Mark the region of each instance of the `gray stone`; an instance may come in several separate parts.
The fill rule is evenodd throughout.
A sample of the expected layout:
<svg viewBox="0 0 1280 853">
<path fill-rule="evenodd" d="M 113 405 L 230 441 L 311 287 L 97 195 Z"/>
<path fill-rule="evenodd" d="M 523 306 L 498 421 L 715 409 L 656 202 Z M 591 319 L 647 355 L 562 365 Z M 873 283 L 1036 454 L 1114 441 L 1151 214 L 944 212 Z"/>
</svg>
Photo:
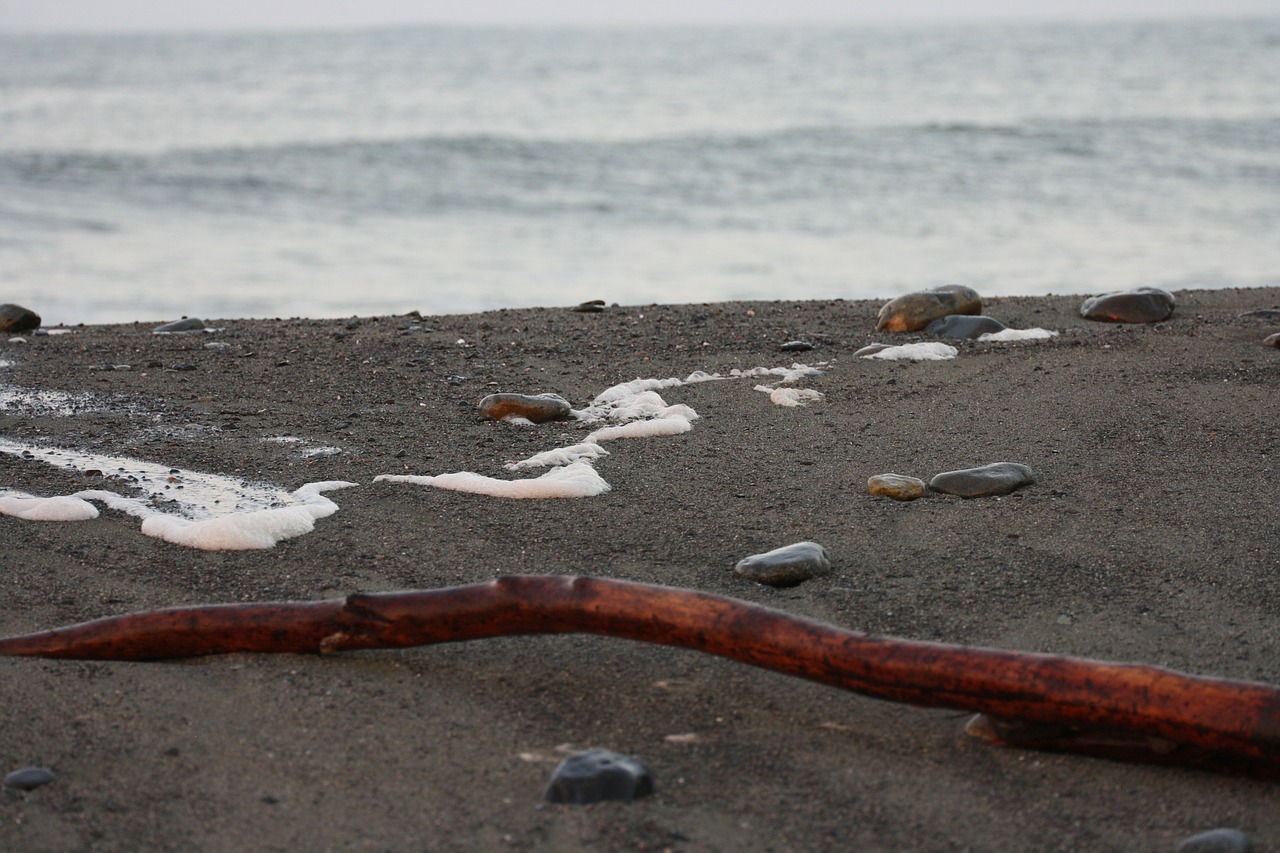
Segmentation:
<svg viewBox="0 0 1280 853">
<path fill-rule="evenodd" d="M 1104 294 L 1086 299 L 1081 308 L 1081 315 L 1086 319 L 1106 322 L 1127 323 L 1150 323 L 1165 320 L 1172 314 L 1175 304 L 1174 296 L 1165 290 L 1151 287 L 1143 287 L 1127 291 Z"/>
<path fill-rule="evenodd" d="M 926 492 L 926 485 L 923 480 L 913 477 L 891 473 L 887 473 L 872 476 L 868 480 L 867 490 L 869 494 L 891 498 L 895 500 L 904 501 L 914 500 L 924 496 Z"/>
<path fill-rule="evenodd" d="M 1269 336 L 1262 341 L 1263 345 L 1278 348 L 1280 348 L 1280 333 L 1276 333 Z"/>
<path fill-rule="evenodd" d="M 1251 839 L 1241 830 L 1233 828 L 1217 828 L 1190 836 L 1179 843 L 1177 849 L 1178 853 L 1249 853 L 1252 849 Z"/>
<path fill-rule="evenodd" d="M 0 333 L 20 333 L 38 329 L 42 321 L 39 315 L 21 306 L 14 304 L 0 304 Z"/>
<path fill-rule="evenodd" d="M 825 548 L 816 542 L 805 541 L 781 547 L 768 552 L 747 557 L 739 561 L 734 568 L 735 575 L 748 580 L 777 587 L 789 587 L 830 571 L 831 565 Z"/>
<path fill-rule="evenodd" d="M 998 332 L 1006 329 L 1005 325 L 991 317 L 983 315 L 950 315 L 938 319 L 929 324 L 925 330 L 926 334 L 938 337 L 960 339 L 975 339 L 984 334 Z"/>
<path fill-rule="evenodd" d="M 15 788 L 23 790 L 31 790 L 51 782 L 55 779 L 52 772 L 46 768 L 40 767 L 29 767 L 10 772 L 4 778 L 4 786 Z"/>
<path fill-rule="evenodd" d="M 179 320 L 164 324 L 155 328 L 153 332 L 159 334 L 168 334 L 172 333 L 202 331 L 206 328 L 204 322 L 198 318 L 184 318 Z"/>
<path fill-rule="evenodd" d="M 872 343 L 857 350 L 853 355 L 855 357 L 866 357 L 889 348 L 894 345 L 883 343 Z"/>
<path fill-rule="evenodd" d="M 648 767 L 638 759 L 602 749 L 594 749 L 569 755 L 557 768 L 544 794 L 544 800 L 554 803 L 587 804 L 608 800 L 629 801 L 654 792 L 653 777 Z"/>
<path fill-rule="evenodd" d="M 604 300 L 593 300 L 581 303 L 571 308 L 570 311 L 581 313 L 602 313 L 605 309 L 605 304 Z"/>
<path fill-rule="evenodd" d="M 980 296 L 973 289 L 960 285 L 946 285 L 935 289 L 910 293 L 896 298 L 883 305 L 878 315 L 877 330 L 893 332 L 910 332 L 922 330 L 939 317 L 956 314 L 981 314 L 982 304 Z"/>
<path fill-rule="evenodd" d="M 527 395 L 511 393 L 498 393 L 489 395 L 482 399 L 478 406 L 480 412 L 486 417 L 497 420 L 520 417 L 535 423 L 567 419 L 572 411 L 568 401 L 556 394 Z"/>
<path fill-rule="evenodd" d="M 779 346 L 779 350 L 785 352 L 799 352 L 812 350 L 815 346 L 809 342 L 798 340 L 794 340 L 783 343 Z"/>
<path fill-rule="evenodd" d="M 975 468 L 945 472 L 934 476 L 929 483 L 930 490 L 968 498 L 1007 494 L 1035 482 L 1032 470 L 1026 465 L 1009 462 L 998 462 Z"/>
</svg>

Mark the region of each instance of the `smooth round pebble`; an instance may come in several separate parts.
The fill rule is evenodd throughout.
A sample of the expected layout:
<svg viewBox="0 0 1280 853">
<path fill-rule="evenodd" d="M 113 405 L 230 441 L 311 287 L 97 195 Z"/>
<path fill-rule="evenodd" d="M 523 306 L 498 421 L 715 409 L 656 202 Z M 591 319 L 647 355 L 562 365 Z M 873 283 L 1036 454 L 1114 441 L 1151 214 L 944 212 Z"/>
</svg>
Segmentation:
<svg viewBox="0 0 1280 853">
<path fill-rule="evenodd" d="M 486 417 L 497 420 L 519 417 L 537 423 L 568 418 L 572 409 L 567 400 L 555 394 L 526 395 L 511 393 L 498 393 L 486 396 L 478 405 L 479 411 Z"/>
<path fill-rule="evenodd" d="M 638 759 L 602 749 L 594 749 L 569 755 L 556 769 L 544 795 L 546 801 L 554 803 L 587 804 L 609 800 L 628 801 L 654 793 L 653 777 L 648 767 Z"/>
<path fill-rule="evenodd" d="M 1004 324 L 994 318 L 984 315 L 949 315 L 931 322 L 925 329 L 926 334 L 938 337 L 958 339 L 976 339 L 983 334 L 999 332 L 1007 328 Z"/>
<path fill-rule="evenodd" d="M 1276 348 L 1280 348 L 1280 333 L 1276 333 L 1269 336 L 1262 341 L 1263 345 Z"/>
<path fill-rule="evenodd" d="M 792 340 L 779 345 L 779 350 L 785 352 L 800 352 L 812 350 L 815 346 L 809 342 L 798 340 Z"/>
<path fill-rule="evenodd" d="M 805 541 L 781 547 L 768 552 L 743 558 L 735 566 L 734 573 L 738 576 L 751 581 L 777 587 L 789 587 L 830 571 L 831 565 L 826 549 L 816 542 Z"/>
<path fill-rule="evenodd" d="M 909 293 L 891 300 L 882 307 L 878 315 L 877 330 L 895 332 L 910 332 L 922 330 L 935 320 L 948 315 L 959 314 L 982 314 L 981 297 L 973 289 L 960 285 L 947 285 L 933 289 Z"/>
<path fill-rule="evenodd" d="M 1253 848 L 1249 837 L 1239 829 L 1223 827 L 1210 830 L 1192 835 L 1180 842 L 1177 848 L 1178 853 L 1248 853 Z"/>
<path fill-rule="evenodd" d="M 1098 321 L 1122 323 L 1151 323 L 1165 320 L 1172 314 L 1175 304 L 1174 295 L 1159 288 L 1143 287 L 1128 291 L 1108 293 L 1086 299 L 1081 308 L 1082 318 Z"/>
<path fill-rule="evenodd" d="M 15 788 L 23 790 L 31 790 L 54 781 L 54 775 L 49 769 L 41 767 L 29 767 L 10 772 L 4 778 L 4 786 Z"/>
<path fill-rule="evenodd" d="M 867 490 L 869 494 L 891 498 L 895 500 L 904 501 L 914 500 L 924 496 L 926 492 L 926 485 L 924 481 L 914 477 L 890 473 L 870 476 L 868 479 Z"/>
<path fill-rule="evenodd" d="M 1032 470 L 1026 465 L 1009 462 L 998 462 L 975 468 L 945 472 L 934 476 L 928 484 L 931 490 L 967 498 L 1002 495 L 1035 482 Z"/>
<path fill-rule="evenodd" d="M 19 333 L 34 330 L 40 327 L 42 320 L 40 316 L 32 311 L 19 305 L 7 304 L 0 304 L 0 333 Z"/>
<path fill-rule="evenodd" d="M 198 318 L 184 318 L 179 320 L 170 322 L 157 327 L 152 331 L 155 333 L 168 333 L 200 331 L 206 328 L 204 322 Z"/>
</svg>

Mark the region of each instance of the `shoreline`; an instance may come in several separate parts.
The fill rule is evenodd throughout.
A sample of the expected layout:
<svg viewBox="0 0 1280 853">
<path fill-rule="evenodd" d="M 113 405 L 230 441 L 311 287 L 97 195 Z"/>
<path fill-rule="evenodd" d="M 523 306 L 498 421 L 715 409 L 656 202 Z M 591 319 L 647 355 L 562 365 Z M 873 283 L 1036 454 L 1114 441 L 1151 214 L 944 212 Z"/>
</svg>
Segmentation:
<svg viewBox="0 0 1280 853">
<path fill-rule="evenodd" d="M 0 636 L 171 604 L 298 599 L 467 584 L 511 573 L 581 574 L 686 587 L 743 599 L 869 633 L 1168 666 L 1191 673 L 1280 683 L 1280 509 L 1272 498 L 1280 427 L 1275 418 L 1280 352 L 1260 343 L 1280 322 L 1238 315 L 1280 305 L 1280 287 L 1179 292 L 1174 316 L 1156 325 L 1103 324 L 1079 318 L 1080 296 L 989 297 L 984 311 L 1012 327 L 1055 329 L 1055 339 L 1005 344 L 959 342 L 952 362 L 879 362 L 852 356 L 867 343 L 926 341 L 924 335 L 875 333 L 880 301 L 822 300 L 630 306 L 589 314 L 560 309 L 504 309 L 477 314 L 307 320 L 216 320 L 220 333 L 157 336 L 143 323 L 90 326 L 0 347 L 0 384 L 92 394 L 112 405 L 64 417 L 0 410 L 0 436 L 140 459 L 293 488 L 338 479 L 361 484 L 331 495 L 340 509 L 306 533 L 260 551 L 198 551 L 140 535 L 135 520 L 109 510 L 89 522 L 43 523 L 0 517 L 5 562 Z M 27 794 L 0 791 L 0 843 L 16 849 L 481 849 L 876 850 L 1021 849 L 1172 850 L 1184 836 L 1223 825 L 1246 830 L 1257 850 L 1280 849 L 1275 782 L 985 746 L 962 734 L 964 716 L 880 702 L 692 653 L 592 637 L 519 638 L 327 657 L 233 655 L 173 665 L 0 660 L 7 727 L 2 769 L 48 765 L 56 781 Z M 559 393 L 579 408 L 616 382 L 788 365 L 825 363 L 825 374 L 795 383 L 824 395 L 802 407 L 778 406 L 749 379 L 683 384 L 658 393 L 700 415 L 687 433 L 612 442 L 595 467 L 613 488 L 592 498 L 510 501 L 374 479 L 464 471 L 513 478 L 502 466 L 586 436 L 573 422 L 522 427 L 481 419 L 474 406 L 488 392 Z M 656 794 L 640 801 L 583 807 L 541 805 L 541 794 L 566 745 L 634 754 L 655 770 Z M 920 477 L 999 461 L 1030 465 L 1037 482 L 1002 498 L 931 496 L 905 504 L 866 494 L 866 477 L 888 471 Z M 825 545 L 833 571 L 786 590 L 734 577 L 736 560 L 802 539 Z M 0 486 L 50 496 L 95 487 L 82 475 L 0 453 Z M 275 435 L 342 452 L 308 458 Z M 804 353 L 778 350 L 793 339 L 815 345 Z"/>
</svg>

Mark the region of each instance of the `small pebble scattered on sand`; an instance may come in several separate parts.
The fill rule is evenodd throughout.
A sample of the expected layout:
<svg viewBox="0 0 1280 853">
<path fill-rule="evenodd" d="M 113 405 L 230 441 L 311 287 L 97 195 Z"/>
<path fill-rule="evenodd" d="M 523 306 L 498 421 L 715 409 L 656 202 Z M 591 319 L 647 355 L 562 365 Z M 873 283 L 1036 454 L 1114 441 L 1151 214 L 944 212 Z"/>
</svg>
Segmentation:
<svg viewBox="0 0 1280 853">
<path fill-rule="evenodd" d="M 40 767 L 29 767 L 13 771 L 7 774 L 4 779 L 4 786 L 24 790 L 31 790 L 54 781 L 54 774 L 46 768 Z"/>
<path fill-rule="evenodd" d="M 1026 465 L 1009 462 L 998 462 L 979 467 L 940 473 L 932 478 L 928 484 L 930 490 L 967 498 L 1003 495 L 1035 482 L 1032 470 Z"/>
<path fill-rule="evenodd" d="M 891 300 L 880 309 L 877 325 L 877 331 L 902 332 L 911 332 L 923 330 L 932 322 L 944 316 L 958 314 L 982 314 L 982 300 L 975 290 L 961 285 L 947 285 L 933 289 L 909 293 Z"/>
<path fill-rule="evenodd" d="M 510 393 L 499 393 L 489 395 L 482 399 L 478 406 L 480 413 L 486 417 L 497 420 L 512 418 L 521 418 L 536 423 L 567 419 L 571 412 L 571 406 L 564 398 L 554 394 L 529 395 Z"/>
<path fill-rule="evenodd" d="M 1127 291 L 1104 294 L 1086 299 L 1081 308 L 1081 317 L 1095 321 L 1138 324 L 1158 322 L 1167 319 L 1173 312 L 1175 304 L 1174 296 L 1166 290 L 1150 287 L 1143 287 Z"/>
<path fill-rule="evenodd" d="M 826 549 L 816 542 L 805 541 L 781 547 L 768 552 L 747 557 L 737 563 L 734 570 L 736 575 L 748 580 L 776 587 L 790 587 L 830 571 L 831 565 Z"/>
<path fill-rule="evenodd" d="M 544 799 L 550 803 L 587 804 L 610 800 L 627 801 L 651 794 L 655 791 L 651 770 L 641 760 L 602 749 L 593 749 L 567 756 L 557 768 L 544 794 Z"/>
<path fill-rule="evenodd" d="M 891 498 L 900 501 L 910 501 L 924 496 L 926 492 L 926 485 L 924 481 L 914 477 L 892 473 L 886 473 L 872 476 L 868 480 L 867 489 L 869 494 Z"/>
<path fill-rule="evenodd" d="M 1176 853 L 1248 853 L 1253 849 L 1249 836 L 1239 829 L 1222 827 L 1209 830 L 1190 836 L 1179 843 Z"/>
</svg>

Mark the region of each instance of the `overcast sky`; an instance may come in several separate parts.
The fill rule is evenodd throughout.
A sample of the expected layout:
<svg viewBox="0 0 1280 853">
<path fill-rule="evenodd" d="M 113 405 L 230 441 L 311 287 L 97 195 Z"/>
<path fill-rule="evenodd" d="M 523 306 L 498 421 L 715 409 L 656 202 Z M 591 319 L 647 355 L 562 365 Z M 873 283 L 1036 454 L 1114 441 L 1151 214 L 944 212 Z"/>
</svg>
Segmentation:
<svg viewBox="0 0 1280 853">
<path fill-rule="evenodd" d="M 1280 15 L 1280 0 L 966 0 L 713 0 L 455 0 L 451 3 L 426 0 L 229 0 L 188 2 L 184 0 L 0 0 L 0 30 L 104 30 L 313 27 L 329 28 L 404 23 L 522 24 L 575 25 L 668 23 L 849 22 L 888 20 L 942 20 L 999 18 L 1089 18 L 1176 17 L 1192 15 Z"/>
</svg>

